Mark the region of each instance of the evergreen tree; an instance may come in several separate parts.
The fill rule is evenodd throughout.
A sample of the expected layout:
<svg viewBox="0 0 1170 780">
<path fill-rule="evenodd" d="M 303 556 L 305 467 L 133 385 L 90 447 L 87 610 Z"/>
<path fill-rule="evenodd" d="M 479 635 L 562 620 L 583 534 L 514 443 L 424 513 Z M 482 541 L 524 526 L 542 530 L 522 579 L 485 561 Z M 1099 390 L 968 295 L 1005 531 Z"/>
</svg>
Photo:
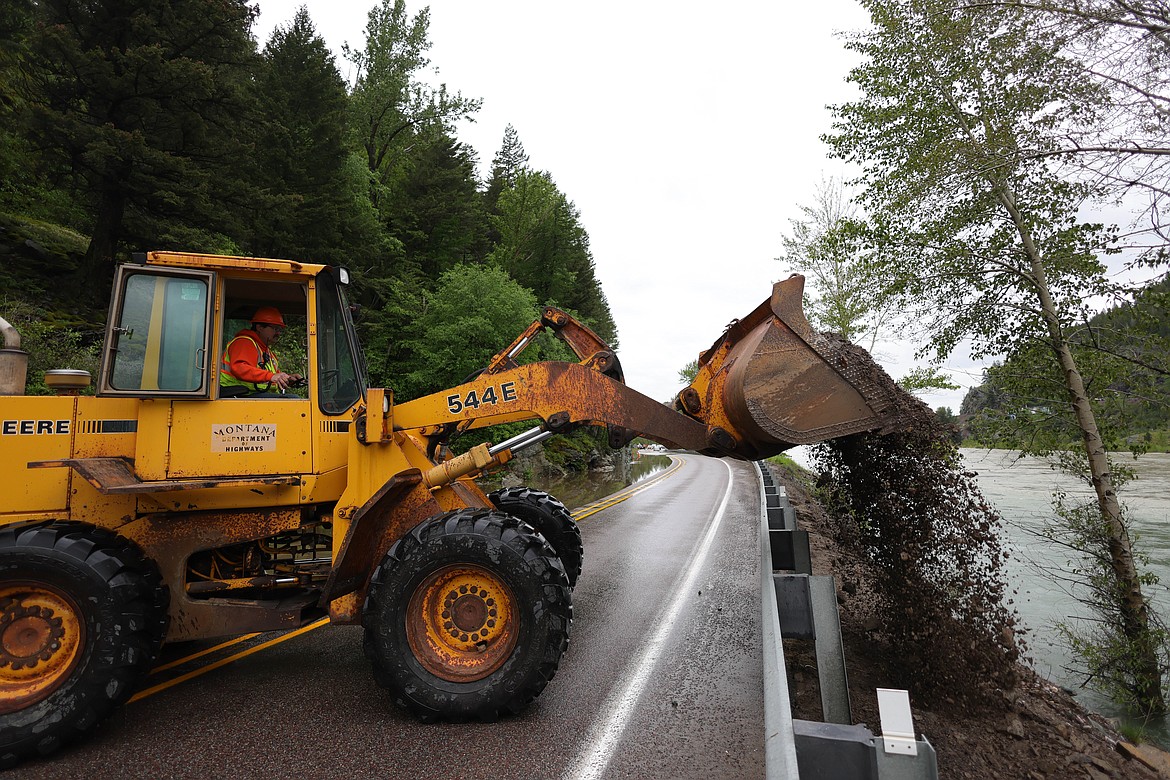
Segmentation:
<svg viewBox="0 0 1170 780">
<path fill-rule="evenodd" d="M 574 311 L 612 346 L 616 346 L 616 328 L 606 299 L 597 280 L 587 232 L 583 228 L 576 208 L 560 191 L 547 173 L 521 169 L 513 186 L 502 191 L 497 205 L 499 213 L 492 220 L 501 239 L 491 254 L 491 260 L 524 286 L 533 291 L 539 301 L 557 305 Z"/>
<path fill-rule="evenodd" d="M 360 253 L 375 240 L 376 222 L 367 200 L 360 164 L 345 147 L 347 100 L 345 85 L 327 45 L 317 33 L 303 6 L 288 26 L 277 27 L 264 49 L 259 95 L 264 121 L 258 135 L 256 174 L 265 194 L 253 206 L 253 233 L 248 245 L 255 254 L 318 262 L 341 262 L 352 253 Z"/>
<path fill-rule="evenodd" d="M 431 138 L 423 139 L 420 147 L 413 150 L 402 179 L 393 189 L 387 203 L 386 213 L 390 216 L 389 232 L 403 245 L 406 263 L 415 268 L 426 278 L 434 280 L 457 264 L 482 261 L 486 253 L 486 218 L 475 178 L 475 156 L 471 149 L 441 132 Z"/>
<path fill-rule="evenodd" d="M 240 201 L 231 199 L 246 150 L 236 129 L 248 113 L 255 47 L 248 33 L 256 11 L 243 0 L 193 0 L 173 4 L 131 0 L 91 3 L 78 0 L 45 0 L 34 5 L 36 22 L 29 39 L 32 92 L 25 116 L 31 136 L 42 140 L 41 152 L 90 210 L 91 239 L 86 258 L 88 280 L 107 288 L 114 256 L 123 240 L 141 246 L 159 246 L 159 236 L 189 239 L 183 228 L 198 227 L 198 235 L 229 226 Z"/>
<path fill-rule="evenodd" d="M 32 18 L 32 0 L 13 0 L 0 8 L 0 111 L 10 111 L 22 97 L 22 82 L 24 78 L 23 67 L 27 54 L 25 38 L 31 26 Z"/>
<path fill-rule="evenodd" d="M 515 128 L 509 123 L 505 129 L 501 147 L 493 158 L 492 171 L 484 196 L 485 208 L 489 214 L 498 214 L 497 206 L 500 194 L 506 188 L 514 187 L 521 172 L 527 168 L 528 158 Z M 493 244 L 499 240 L 499 235 L 492 235 Z"/>
<path fill-rule="evenodd" d="M 15 126 L 19 108 L 25 104 L 29 91 L 26 62 L 28 58 L 27 37 L 32 25 L 32 5 L 30 0 L 17 0 L 0 7 L 0 207 L 13 203 L 30 187 L 29 176 L 35 168 L 35 158 L 25 138 Z"/>
</svg>

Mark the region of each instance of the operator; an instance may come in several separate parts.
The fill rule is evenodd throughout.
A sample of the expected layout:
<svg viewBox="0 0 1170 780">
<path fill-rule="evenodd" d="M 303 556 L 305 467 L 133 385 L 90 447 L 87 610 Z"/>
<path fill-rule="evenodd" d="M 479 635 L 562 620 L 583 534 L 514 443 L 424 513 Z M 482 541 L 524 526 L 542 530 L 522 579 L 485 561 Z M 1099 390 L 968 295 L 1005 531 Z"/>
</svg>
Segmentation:
<svg viewBox="0 0 1170 780">
<path fill-rule="evenodd" d="M 277 359 L 271 348 L 285 328 L 283 317 L 274 306 L 261 306 L 251 318 L 251 328 L 239 331 L 227 345 L 222 356 L 220 379 L 221 397 L 279 397 L 292 384 L 302 379 L 300 374 L 290 374 L 280 371 Z"/>
</svg>

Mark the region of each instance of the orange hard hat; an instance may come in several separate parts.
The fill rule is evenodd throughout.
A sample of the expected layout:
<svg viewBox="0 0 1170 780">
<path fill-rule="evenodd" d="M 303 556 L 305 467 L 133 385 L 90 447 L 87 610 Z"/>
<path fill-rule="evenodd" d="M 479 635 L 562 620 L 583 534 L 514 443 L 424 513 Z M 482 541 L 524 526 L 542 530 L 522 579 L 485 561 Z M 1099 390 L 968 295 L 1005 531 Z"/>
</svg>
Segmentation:
<svg viewBox="0 0 1170 780">
<path fill-rule="evenodd" d="M 285 323 L 281 314 L 275 307 L 269 306 L 264 306 L 257 309 L 251 320 L 252 323 L 258 323 L 274 325 L 285 327 Z"/>
</svg>

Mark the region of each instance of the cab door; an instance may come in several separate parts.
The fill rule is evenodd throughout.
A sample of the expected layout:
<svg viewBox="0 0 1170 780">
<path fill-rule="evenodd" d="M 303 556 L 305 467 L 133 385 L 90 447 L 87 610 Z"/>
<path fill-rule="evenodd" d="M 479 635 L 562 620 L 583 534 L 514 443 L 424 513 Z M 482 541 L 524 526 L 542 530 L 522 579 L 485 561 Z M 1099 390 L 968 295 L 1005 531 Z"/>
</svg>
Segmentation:
<svg viewBox="0 0 1170 780">
<path fill-rule="evenodd" d="M 209 402 L 173 401 L 170 443 L 170 460 L 167 472 L 168 478 L 187 478 L 205 476 L 247 476 L 301 474 L 312 472 L 310 432 L 310 401 L 292 396 L 288 399 L 221 399 Z"/>
<path fill-rule="evenodd" d="M 214 365 L 212 316 L 216 277 L 215 272 L 123 264 L 117 269 L 106 340 L 102 360 L 98 395 L 149 398 L 209 398 L 212 387 L 210 366 Z"/>
<path fill-rule="evenodd" d="M 133 470 L 141 480 L 166 480 L 168 458 L 171 447 L 171 404 L 174 399 L 206 400 L 213 390 L 213 304 L 216 292 L 216 275 L 213 271 L 130 264 L 120 265 L 116 271 L 97 394 L 104 397 L 127 397 L 139 399 Z"/>
</svg>

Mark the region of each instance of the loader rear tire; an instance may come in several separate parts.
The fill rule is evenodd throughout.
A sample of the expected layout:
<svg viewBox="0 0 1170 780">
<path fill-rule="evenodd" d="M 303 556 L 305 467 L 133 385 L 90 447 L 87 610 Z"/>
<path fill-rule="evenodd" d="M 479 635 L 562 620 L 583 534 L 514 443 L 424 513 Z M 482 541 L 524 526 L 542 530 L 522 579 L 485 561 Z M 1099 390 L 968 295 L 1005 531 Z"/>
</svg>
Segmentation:
<svg viewBox="0 0 1170 780">
<path fill-rule="evenodd" d="M 580 529 L 565 506 L 558 500 L 547 493 L 525 487 L 511 487 L 492 492 L 488 497 L 500 511 L 518 517 L 536 528 L 545 538 L 557 553 L 565 569 L 571 588 L 575 586 L 582 570 L 583 558 L 583 545 Z"/>
<path fill-rule="evenodd" d="M 74 523 L 50 522 L 12 525 L 0 529 L 0 767 L 12 766 L 29 756 L 48 755 L 69 742 L 89 733 L 112 709 L 127 700 L 156 655 L 166 629 L 167 593 L 156 568 L 128 541 L 108 531 Z"/>
<path fill-rule="evenodd" d="M 422 523 L 393 545 L 374 573 L 363 612 L 365 654 L 372 661 L 376 683 L 390 691 L 396 703 L 424 721 L 496 720 L 500 715 L 519 713 L 542 691 L 554 675 L 568 643 L 572 614 L 571 593 L 563 567 L 547 544 L 521 519 L 486 509 L 464 509 L 439 514 Z"/>
</svg>

